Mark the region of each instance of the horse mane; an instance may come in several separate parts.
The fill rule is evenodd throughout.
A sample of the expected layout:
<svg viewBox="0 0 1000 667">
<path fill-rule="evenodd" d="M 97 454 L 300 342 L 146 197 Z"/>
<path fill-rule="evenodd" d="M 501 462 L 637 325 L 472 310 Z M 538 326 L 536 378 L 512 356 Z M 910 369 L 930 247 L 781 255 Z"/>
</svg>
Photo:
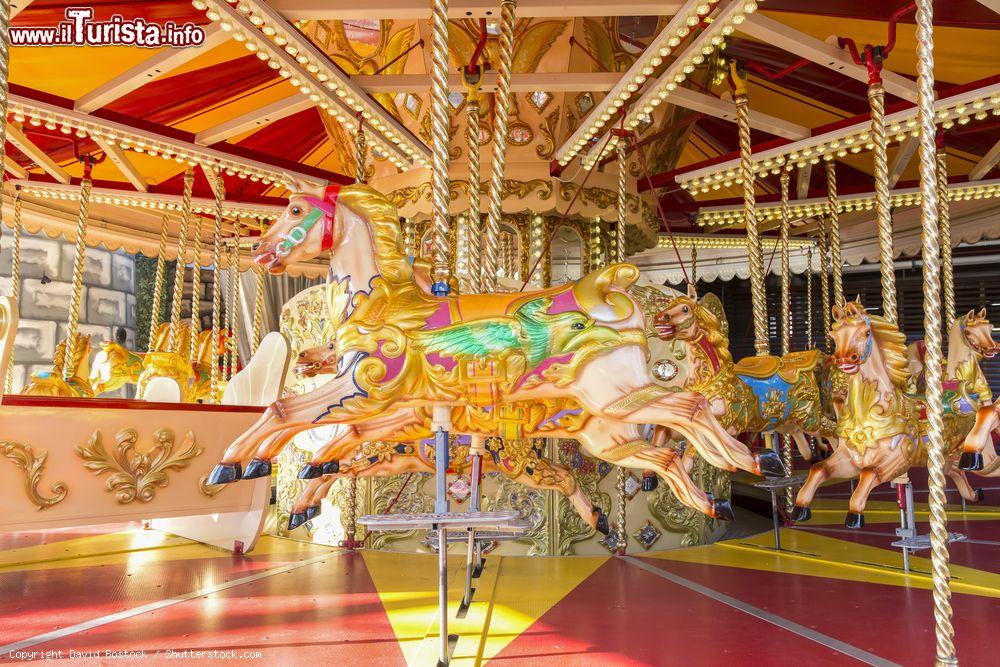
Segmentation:
<svg viewBox="0 0 1000 667">
<path fill-rule="evenodd" d="M 89 377 L 89 371 L 90 335 L 77 333 L 73 350 L 72 368 L 74 377 L 78 376 L 84 378 Z M 53 369 L 57 372 L 61 372 L 64 362 L 68 338 L 59 342 L 56 347 L 53 358 Z"/>
<path fill-rule="evenodd" d="M 355 184 L 347 186 L 340 190 L 337 201 L 338 206 L 344 206 L 367 221 L 372 233 L 372 237 L 375 248 L 375 258 L 383 278 L 392 283 L 398 284 L 413 281 L 413 268 L 402 251 L 398 212 L 396 208 L 386 196 L 366 184 Z"/>
<path fill-rule="evenodd" d="M 966 349 L 971 355 L 972 351 L 963 332 L 963 323 L 965 320 L 965 316 L 961 316 L 955 318 L 948 335 L 948 345 L 947 354 L 945 361 L 957 359 Z"/>
<path fill-rule="evenodd" d="M 716 315 L 689 296 L 683 295 L 674 298 L 667 307 L 670 308 L 683 303 L 691 307 L 699 327 L 703 332 L 707 340 L 716 350 L 723 367 L 732 364 L 732 357 L 728 347 L 729 340 L 722 332 L 722 325 Z"/>
<path fill-rule="evenodd" d="M 913 392 L 915 387 L 906 352 L 906 336 L 899 331 L 898 326 L 877 315 L 869 314 L 870 327 L 874 339 L 879 348 L 885 362 L 886 369 L 894 386 L 904 392 Z"/>
</svg>

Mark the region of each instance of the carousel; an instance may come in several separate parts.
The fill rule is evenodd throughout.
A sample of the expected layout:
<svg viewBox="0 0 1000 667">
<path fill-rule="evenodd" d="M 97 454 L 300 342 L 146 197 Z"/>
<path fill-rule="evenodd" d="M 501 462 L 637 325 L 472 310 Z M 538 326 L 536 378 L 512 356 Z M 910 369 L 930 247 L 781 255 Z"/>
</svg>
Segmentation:
<svg viewBox="0 0 1000 667">
<path fill-rule="evenodd" d="M 0 0 L 0 94 L 3 165 L 0 252 L 0 662 L 142 663 L 148 660 L 409 665 L 715 664 L 728 659 L 766 664 L 990 664 L 988 618 L 1000 595 L 999 410 L 992 400 L 995 308 L 1000 305 L 1000 67 L 992 31 L 1000 29 L 996 0 L 795 3 L 782 0 L 625 1 L 479 0 L 174 0 L 159 2 Z"/>
</svg>

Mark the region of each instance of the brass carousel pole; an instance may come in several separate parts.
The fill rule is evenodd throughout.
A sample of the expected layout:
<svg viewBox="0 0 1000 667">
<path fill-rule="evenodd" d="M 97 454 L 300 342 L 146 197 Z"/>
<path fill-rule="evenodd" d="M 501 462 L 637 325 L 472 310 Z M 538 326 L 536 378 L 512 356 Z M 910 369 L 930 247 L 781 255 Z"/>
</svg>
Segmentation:
<svg viewBox="0 0 1000 667">
<path fill-rule="evenodd" d="M 697 295 L 697 262 L 698 256 L 697 247 L 693 246 L 691 250 L 691 265 L 690 280 L 688 286 L 688 291 L 689 295 Z"/>
<path fill-rule="evenodd" d="M 467 227 L 467 238 L 471 239 L 469 246 L 469 271 L 470 288 L 473 293 L 483 292 L 483 263 L 482 236 L 480 172 L 480 143 L 481 131 L 479 121 L 480 105 L 478 77 L 473 85 L 466 76 L 467 98 L 466 108 L 467 124 L 467 144 L 469 172 L 468 179 L 469 209 Z"/>
<path fill-rule="evenodd" d="M 926 355 L 925 373 L 926 379 L 927 440 L 931 552 L 935 629 L 937 642 L 936 665 L 956 665 L 958 661 L 953 640 L 953 635 L 945 486 L 945 452 L 941 379 L 942 353 L 941 309 L 939 276 L 940 246 L 938 223 L 938 183 L 936 171 L 933 32 L 933 0 L 917 0 L 916 28 L 917 50 L 919 139 L 923 278 Z"/>
<path fill-rule="evenodd" d="M 942 141 L 936 154 L 938 209 L 941 250 L 941 259 L 943 298 L 944 331 L 949 333 L 956 317 L 956 303 L 954 279 L 953 257 L 950 224 L 950 207 L 948 187 L 947 154 Z"/>
<path fill-rule="evenodd" d="M 201 325 L 201 315 L 200 311 L 201 301 L 201 261 L 203 216 L 198 215 L 192 230 L 194 258 L 192 269 L 192 288 L 189 329 L 189 360 L 193 368 L 198 361 L 197 340 Z M 214 351 L 212 351 L 212 359 L 214 364 Z"/>
<path fill-rule="evenodd" d="M 181 215 L 181 224 L 179 233 L 172 302 L 171 305 L 170 324 L 167 347 L 167 351 L 173 353 L 179 353 L 178 337 L 180 332 L 181 311 L 185 273 L 187 236 L 191 213 L 191 201 L 194 176 L 192 168 L 188 168 L 184 173 Z"/>
<path fill-rule="evenodd" d="M 9 66 L 10 54 L 9 31 L 11 19 L 11 0 L 0 0 L 0 118 L 4 122 L 0 122 L 0 163 L 4 162 L 6 157 L 6 123 L 8 108 L 9 82 Z M 0 208 L 0 224 L 2 224 L 2 208 Z"/>
<path fill-rule="evenodd" d="M 239 251 L 239 227 L 237 223 L 232 246 L 229 250 L 229 259 L 228 263 L 229 283 L 228 299 L 231 306 L 227 310 L 227 328 L 229 337 L 227 341 L 228 357 L 226 373 L 228 382 L 238 371 L 239 361 L 238 341 L 239 337 L 239 307 L 241 287 L 240 282 Z"/>
<path fill-rule="evenodd" d="M 18 303 L 20 291 L 19 271 L 20 267 L 20 251 L 22 227 L 21 223 L 22 203 L 20 189 L 20 185 L 15 185 L 12 252 L 11 285 L 11 297 L 15 305 Z M 12 390 L 14 367 L 14 355 L 11 354 L 5 378 L 4 393 L 9 394 Z"/>
<path fill-rule="evenodd" d="M 159 314 L 161 305 L 165 267 L 165 258 L 169 220 L 168 216 L 163 215 L 159 242 L 153 293 L 153 300 L 150 312 L 149 332 L 147 342 L 147 351 L 152 351 L 154 334 L 159 323 Z"/>
<path fill-rule="evenodd" d="M 78 214 L 70 309 L 66 342 L 64 348 L 63 366 L 61 370 L 62 378 L 66 381 L 71 379 L 75 367 L 72 361 L 75 351 L 79 320 L 83 282 L 83 274 L 86 249 L 85 239 L 88 225 L 90 199 L 92 184 L 91 173 L 94 162 L 92 157 L 88 155 L 82 158 L 84 166 L 80 189 Z"/>
<path fill-rule="evenodd" d="M 211 401 L 216 404 L 220 402 L 221 396 L 219 390 L 220 369 L 215 354 L 220 334 L 221 285 L 220 264 L 221 257 L 223 204 L 225 194 L 221 168 L 217 167 L 207 174 L 211 182 L 215 200 L 214 221 L 214 235 L 212 251 L 213 280 L 211 341 L 210 346 L 210 389 Z"/>
<path fill-rule="evenodd" d="M 831 340 L 828 334 L 831 327 L 831 315 L 829 251 L 828 234 L 827 226 L 828 222 L 827 218 L 820 216 L 818 222 L 818 244 L 821 300 L 822 318 L 822 332 L 821 337 L 825 351 L 828 355 L 831 351 Z"/>
<path fill-rule="evenodd" d="M 806 294 L 807 307 L 806 330 L 806 349 L 813 349 L 813 251 L 811 245 L 807 250 Z"/>
<path fill-rule="evenodd" d="M 627 159 L 625 142 L 624 138 L 620 138 L 617 144 L 618 182 L 618 196 L 617 200 L 618 218 L 617 229 L 615 239 L 615 256 L 614 261 L 619 263 L 624 262 L 626 257 L 625 236 L 627 205 L 626 183 Z"/>
<path fill-rule="evenodd" d="M 255 297 L 252 338 L 251 341 L 251 356 L 255 353 L 260 343 L 262 330 L 264 307 L 265 272 L 263 267 L 255 262 L 252 265 L 252 270 L 254 274 L 255 290 Z"/>
<path fill-rule="evenodd" d="M 825 163 L 828 190 L 829 240 L 830 261 L 832 272 L 833 303 L 842 307 L 846 304 L 843 282 L 843 275 L 839 218 L 840 208 L 838 198 L 836 171 L 836 162 L 832 158 Z M 891 247 L 891 233 L 890 235 L 890 249 Z"/>
<path fill-rule="evenodd" d="M 789 249 L 790 217 L 788 205 L 789 195 L 790 175 L 788 169 L 783 169 L 780 176 L 781 215 L 780 232 L 781 284 L 781 355 L 788 355 L 791 351 L 792 324 L 791 307 L 791 282 Z M 782 457 L 785 467 L 790 475 L 793 471 L 792 443 L 790 434 L 781 435 L 781 443 Z M 790 512 L 794 504 L 793 488 L 786 485 L 785 490 L 786 510 Z"/>
</svg>

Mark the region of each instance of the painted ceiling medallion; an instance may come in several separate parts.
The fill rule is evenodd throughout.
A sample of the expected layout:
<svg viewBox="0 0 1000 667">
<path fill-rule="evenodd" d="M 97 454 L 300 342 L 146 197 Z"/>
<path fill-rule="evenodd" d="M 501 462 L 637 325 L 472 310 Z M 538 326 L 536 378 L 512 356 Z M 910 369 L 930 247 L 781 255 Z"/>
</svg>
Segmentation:
<svg viewBox="0 0 1000 667">
<path fill-rule="evenodd" d="M 67 494 L 67 485 L 63 482 L 55 482 L 51 487 L 52 496 L 43 496 L 37 488 L 44 469 L 47 454 L 47 450 L 40 450 L 36 455 L 30 445 L 9 441 L 0 441 L 0 449 L 6 458 L 23 471 L 25 492 L 31 502 L 41 510 L 54 506 L 63 500 Z"/>
<path fill-rule="evenodd" d="M 525 123 L 519 121 L 511 124 L 508 133 L 508 142 L 513 145 L 518 146 L 526 145 L 533 140 L 534 134 L 531 128 Z"/>
<path fill-rule="evenodd" d="M 126 428 L 117 432 L 113 452 L 108 452 L 105 448 L 100 430 L 95 430 L 87 444 L 76 446 L 76 452 L 86 462 L 84 466 L 98 476 L 110 473 L 105 483 L 105 491 L 114 493 L 119 504 L 128 504 L 137 499 L 142 502 L 151 502 L 155 497 L 156 488 L 162 488 L 168 485 L 168 471 L 180 471 L 187 467 L 192 460 L 205 450 L 195 444 L 193 432 L 188 432 L 178 452 L 174 452 L 175 435 L 170 429 L 160 429 L 154 433 L 154 445 L 145 453 L 136 450 L 138 435 L 136 429 Z"/>
</svg>

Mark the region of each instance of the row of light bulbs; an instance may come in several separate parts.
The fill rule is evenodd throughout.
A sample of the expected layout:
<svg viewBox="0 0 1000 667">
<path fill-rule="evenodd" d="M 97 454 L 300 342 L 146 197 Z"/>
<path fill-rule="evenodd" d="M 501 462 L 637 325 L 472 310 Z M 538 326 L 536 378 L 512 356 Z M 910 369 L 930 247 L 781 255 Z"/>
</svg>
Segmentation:
<svg viewBox="0 0 1000 667">
<path fill-rule="evenodd" d="M 702 64 L 716 51 L 722 51 L 725 47 L 725 38 L 735 32 L 737 26 L 743 23 L 748 15 L 756 11 L 759 5 L 756 0 L 733 0 L 735 1 L 719 13 L 685 51 L 684 57 L 678 57 L 664 72 L 656 84 L 648 89 L 632 107 L 625 119 L 624 124 L 627 129 L 635 131 L 645 120 L 649 119 L 656 108 L 668 100 L 671 93 L 678 88 L 695 69 Z M 602 152 L 583 166 L 588 169 L 610 153 L 610 141 Z"/>
<path fill-rule="evenodd" d="M 98 189 L 91 190 L 90 201 L 95 203 L 162 212 L 179 212 L 183 209 L 180 199 L 172 196 L 143 196 L 139 194 L 126 194 Z M 42 184 L 25 181 L 18 181 L 22 194 L 52 200 L 77 201 L 80 197 L 79 188 L 75 187 Z M 223 205 L 223 215 L 228 218 L 251 218 L 269 222 L 277 219 L 281 211 L 280 207 L 270 208 L 255 207 L 251 205 L 234 205 L 230 202 Z M 216 213 L 214 202 L 196 200 L 192 200 L 191 209 L 193 213 L 212 216 Z"/>
<path fill-rule="evenodd" d="M 192 166 L 201 165 L 220 168 L 225 174 L 267 184 L 283 184 L 286 180 L 285 174 L 277 169 L 269 169 L 228 158 L 215 151 L 199 151 L 189 144 L 171 141 L 164 138 L 152 138 L 120 125 L 112 127 L 104 124 L 99 120 L 76 112 L 64 111 L 48 105 L 35 105 L 31 101 L 11 95 L 8 104 L 8 111 L 14 121 L 53 131 L 57 129 L 66 136 L 73 135 L 79 138 L 95 138 L 124 149 Z"/>
<path fill-rule="evenodd" d="M 675 244 L 680 249 L 744 249 L 748 246 L 745 238 L 736 236 L 728 237 L 709 235 L 674 235 L 672 240 L 668 234 L 660 234 L 657 240 L 657 248 L 673 248 Z M 789 248 L 793 250 L 814 247 L 816 242 L 812 239 L 796 238 L 789 238 Z M 761 240 L 762 247 L 767 250 L 773 249 L 780 243 L 779 239 L 764 236 Z"/>
<path fill-rule="evenodd" d="M 948 194 L 949 201 L 963 201 L 989 199 L 1000 197 L 1000 181 L 986 181 L 986 182 L 958 184 L 949 185 Z M 742 207 L 733 208 L 709 210 L 700 212 L 696 220 L 697 224 L 708 227 L 730 226 L 744 222 L 744 211 Z M 788 208 L 790 217 L 797 220 L 825 215 L 829 212 L 829 200 L 819 198 L 797 202 L 790 202 Z M 865 195 L 853 197 L 844 197 L 838 200 L 838 209 L 845 212 L 866 211 L 875 210 L 875 196 L 873 192 Z M 920 205 L 920 190 L 915 188 L 890 193 L 890 202 L 893 207 Z M 781 203 L 770 203 L 766 205 L 756 207 L 755 213 L 758 221 L 775 221 L 781 218 Z"/>
<path fill-rule="evenodd" d="M 568 147 L 556 157 L 564 167 L 589 144 L 598 133 L 645 82 L 691 31 L 707 16 L 712 12 L 720 0 L 689 0 L 672 18 L 668 24 L 654 39 L 610 93 L 599 102 L 588 118 L 594 119 L 590 125 L 581 125 L 567 141 Z M 589 160 L 591 166 L 597 158 Z"/>
<path fill-rule="evenodd" d="M 241 43 L 324 111 L 334 118 L 349 132 L 357 132 L 359 115 L 366 126 L 375 130 L 368 136 L 383 149 L 389 161 L 400 170 L 405 170 L 416 164 L 426 167 L 430 165 L 430 154 L 426 147 L 415 143 L 392 124 L 386 111 L 349 86 L 340 73 L 323 59 L 311 55 L 308 42 L 293 30 L 289 30 L 284 20 L 269 8 L 252 0 L 193 0 L 192 4 L 196 9 L 205 11 L 208 19 L 219 24 L 221 29 L 230 33 L 234 40 Z M 330 99 L 330 94 L 336 95 L 341 104 Z"/>
<path fill-rule="evenodd" d="M 758 175 L 777 174 L 783 169 L 802 168 L 809 164 L 817 164 L 822 160 L 830 160 L 872 150 L 874 146 L 869 123 L 865 122 L 833 133 L 829 133 L 793 144 L 794 148 L 784 147 L 767 151 L 752 160 L 752 172 Z M 986 94 L 980 89 L 940 101 L 936 104 L 935 122 L 946 130 L 958 125 L 965 125 L 974 120 L 981 121 L 991 116 L 1000 116 L 1000 89 L 990 91 Z M 692 194 L 705 193 L 743 183 L 737 159 L 689 177 L 680 174 L 677 178 L 680 187 Z M 916 109 L 895 113 L 886 120 L 887 142 L 900 142 L 919 135 Z"/>
</svg>

